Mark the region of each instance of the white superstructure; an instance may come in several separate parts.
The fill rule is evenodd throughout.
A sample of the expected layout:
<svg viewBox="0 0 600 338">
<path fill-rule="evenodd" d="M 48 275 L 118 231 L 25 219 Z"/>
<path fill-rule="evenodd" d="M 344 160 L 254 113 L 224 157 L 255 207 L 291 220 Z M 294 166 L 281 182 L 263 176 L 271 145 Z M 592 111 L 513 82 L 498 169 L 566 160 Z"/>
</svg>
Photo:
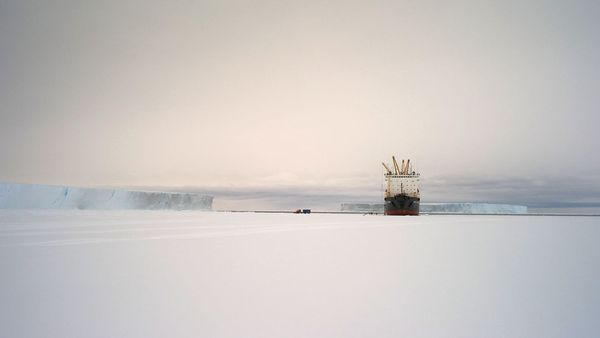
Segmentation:
<svg viewBox="0 0 600 338">
<path fill-rule="evenodd" d="M 412 170 L 412 166 L 409 159 L 405 162 L 403 159 L 400 167 L 394 157 L 392 157 L 394 170 L 393 173 L 389 168 L 389 166 L 384 163 L 382 163 L 386 170 L 384 175 L 385 181 L 385 190 L 384 197 L 392 197 L 400 194 L 412 197 L 420 198 L 420 174 Z"/>
</svg>

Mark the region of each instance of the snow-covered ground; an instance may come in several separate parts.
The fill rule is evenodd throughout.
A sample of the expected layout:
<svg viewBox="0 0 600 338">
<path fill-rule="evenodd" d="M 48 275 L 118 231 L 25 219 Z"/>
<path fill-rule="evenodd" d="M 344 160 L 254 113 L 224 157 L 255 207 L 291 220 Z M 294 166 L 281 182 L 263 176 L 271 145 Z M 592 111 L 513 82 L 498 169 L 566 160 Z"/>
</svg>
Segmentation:
<svg viewBox="0 0 600 338">
<path fill-rule="evenodd" d="M 399 217 L 317 214 L 311 215 L 160 211 L 0 210 L 0 337 L 400 337 L 597 337 L 600 332 L 600 245 L 600 217 L 488 216 L 437 216 Z"/>
</svg>

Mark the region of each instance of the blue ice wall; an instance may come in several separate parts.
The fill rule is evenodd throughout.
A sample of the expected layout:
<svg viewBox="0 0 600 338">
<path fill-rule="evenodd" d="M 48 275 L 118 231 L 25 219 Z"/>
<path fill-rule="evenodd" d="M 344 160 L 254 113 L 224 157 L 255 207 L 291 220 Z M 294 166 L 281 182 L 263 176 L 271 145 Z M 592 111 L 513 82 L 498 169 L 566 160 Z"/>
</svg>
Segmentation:
<svg viewBox="0 0 600 338">
<path fill-rule="evenodd" d="M 213 196 L 194 193 L 182 193 L 137 191 L 114 189 L 79 188 L 71 187 L 8 183 L 0 183 L 0 209 L 126 209 L 140 209 L 159 210 L 163 209 L 180 210 L 212 210 Z"/>
</svg>

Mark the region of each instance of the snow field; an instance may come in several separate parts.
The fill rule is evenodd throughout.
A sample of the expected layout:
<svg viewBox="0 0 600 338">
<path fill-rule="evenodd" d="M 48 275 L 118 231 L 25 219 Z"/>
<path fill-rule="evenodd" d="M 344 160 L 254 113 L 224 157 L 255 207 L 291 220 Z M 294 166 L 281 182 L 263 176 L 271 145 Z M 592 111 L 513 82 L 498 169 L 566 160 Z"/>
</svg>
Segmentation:
<svg viewBox="0 0 600 338">
<path fill-rule="evenodd" d="M 596 316 L 600 309 L 599 267 L 600 218 L 588 217 L 490 216 L 436 216 L 398 217 L 321 214 L 312 215 L 160 211 L 0 210 L 0 300 L 0 337 L 232 337 L 464 337 L 475 336 L 498 337 L 595 337 L 600 330 Z"/>
</svg>

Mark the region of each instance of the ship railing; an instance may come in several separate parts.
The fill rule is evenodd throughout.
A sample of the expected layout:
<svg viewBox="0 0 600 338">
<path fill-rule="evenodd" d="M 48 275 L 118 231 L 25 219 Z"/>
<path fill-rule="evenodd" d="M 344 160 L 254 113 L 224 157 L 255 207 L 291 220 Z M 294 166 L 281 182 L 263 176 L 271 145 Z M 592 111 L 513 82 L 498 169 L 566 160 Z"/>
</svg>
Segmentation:
<svg viewBox="0 0 600 338">
<path fill-rule="evenodd" d="M 416 174 L 402 175 L 387 174 L 384 176 L 388 177 L 395 178 L 409 178 L 420 177 L 420 174 Z"/>
</svg>

